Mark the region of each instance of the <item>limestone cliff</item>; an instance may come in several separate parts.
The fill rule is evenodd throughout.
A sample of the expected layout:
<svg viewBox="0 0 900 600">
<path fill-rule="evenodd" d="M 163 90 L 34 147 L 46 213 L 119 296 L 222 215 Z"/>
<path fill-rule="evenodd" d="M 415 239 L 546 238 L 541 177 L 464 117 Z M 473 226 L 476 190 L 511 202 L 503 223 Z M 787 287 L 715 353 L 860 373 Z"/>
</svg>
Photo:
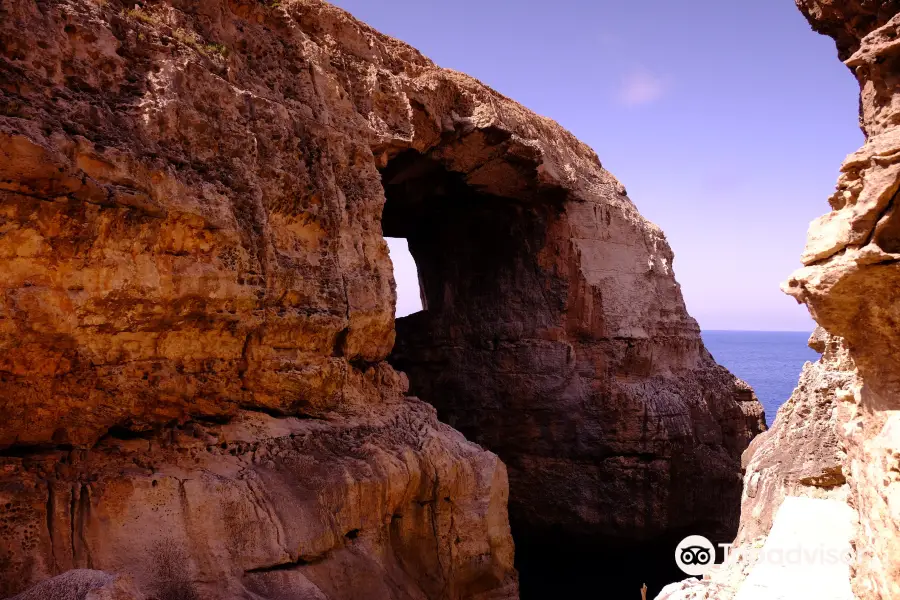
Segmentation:
<svg viewBox="0 0 900 600">
<path fill-rule="evenodd" d="M 845 456 L 840 436 L 849 418 L 849 398 L 856 381 L 855 367 L 840 339 L 834 338 L 818 327 L 810 339 L 810 346 L 823 355 L 817 362 L 804 364 L 798 385 L 788 400 L 780 408 L 772 428 L 755 439 L 744 453 L 745 475 L 740 528 L 735 544 L 740 545 L 754 542 L 767 534 L 771 527 L 775 513 L 785 497 L 798 496 L 847 500 L 848 488 L 844 471 Z"/>
<path fill-rule="evenodd" d="M 725 539 L 736 531 L 740 498 L 740 455 L 750 439 L 764 428 L 761 409 L 752 391 L 713 360 L 702 344 L 697 323 L 688 315 L 671 269 L 673 256 L 660 231 L 637 214 L 619 186 L 603 171 L 583 169 L 572 174 L 579 186 L 567 194 L 539 197 L 526 190 L 488 190 L 478 182 L 501 167 L 489 165 L 462 177 L 452 175 L 454 151 L 438 145 L 423 157 L 404 155 L 386 168 L 385 234 L 407 238 L 418 267 L 425 310 L 397 320 L 397 344 L 388 361 L 409 375 L 412 392 L 436 406 L 440 418 L 501 457 L 510 471 L 510 514 L 524 581 L 554 557 L 567 557 L 560 562 L 589 579 L 600 546 L 630 553 L 636 545 L 697 531 Z"/>
<path fill-rule="evenodd" d="M 731 600 L 742 590 L 747 577 L 756 566 L 759 550 L 766 542 L 778 512 L 787 497 L 823 498 L 848 503 L 850 490 L 845 473 L 846 456 L 842 436 L 851 412 L 852 389 L 859 383 L 855 366 L 841 340 L 828 335 L 822 328 L 816 328 L 808 344 L 823 355 L 816 363 L 808 362 L 803 367 L 799 381 L 790 398 L 780 407 L 771 429 L 756 437 L 743 454 L 744 482 L 741 504 L 740 528 L 729 553 L 728 561 L 702 582 L 692 579 L 671 585 L 656 600 L 699 600 L 703 598 Z"/>
<path fill-rule="evenodd" d="M 412 391 L 436 406 L 438 415 L 511 463 L 513 513 L 525 537 L 562 531 L 560 540 L 645 539 L 686 530 L 735 530 L 740 492 L 740 453 L 763 426 L 761 407 L 750 390 L 711 360 L 685 307 L 671 268 L 673 257 L 661 231 L 643 218 L 592 150 L 561 128 L 464 75 L 439 68 L 412 48 L 376 32 L 320 0 L 157 0 L 14 0 L 0 4 L 0 502 L 0 595 L 10 595 L 68 569 L 88 569 L 46 585 L 80 585 L 85 594 L 143 594 L 163 600 L 221 598 L 511 599 L 518 595 L 507 512 L 507 470 L 498 458 L 439 422 L 431 407 L 408 395 L 409 381 L 386 362 L 394 344 L 394 287 L 384 234 L 406 237 L 420 266 L 427 311 L 399 323 L 400 342 L 389 360 L 412 374 Z"/>
<path fill-rule="evenodd" d="M 420 402 L 391 404 L 375 414 L 308 420 L 244 413 L 227 425 L 192 424 L 167 430 L 165 438 L 106 438 L 90 451 L 47 451 L 4 461 L 0 500 L 5 504 L 1 595 L 71 568 L 95 568 L 111 573 L 128 573 L 149 596 L 158 600 L 222 598 L 314 599 L 333 598 L 517 598 L 507 517 L 505 470 L 497 458 L 466 442 L 461 435 L 436 422 L 432 409 Z"/>
<path fill-rule="evenodd" d="M 895 199 L 900 185 L 900 75 L 900 3 L 892 1 L 868 2 L 830 2 L 798 0 L 798 5 L 816 30 L 836 38 L 840 58 L 855 73 L 861 87 L 860 122 L 867 139 L 863 147 L 844 161 L 835 194 L 829 200 L 832 211 L 812 223 L 802 259 L 805 267 L 796 272 L 785 285 L 786 291 L 807 305 L 815 320 L 832 335 L 839 336 L 858 370 L 859 381 L 846 398 L 853 404 L 842 436 L 847 455 L 844 468 L 850 485 L 850 500 L 859 515 L 853 590 L 862 600 L 900 598 L 900 521 L 896 518 L 900 497 L 900 343 L 900 308 L 895 297 L 900 274 L 900 216 Z"/>
<path fill-rule="evenodd" d="M 855 511 L 858 519 L 851 576 L 854 594 L 861 600 L 892 600 L 900 597 L 900 353 L 900 307 L 895 296 L 900 277 L 900 216 L 896 203 L 900 179 L 900 2 L 889 0 L 795 0 L 815 31 L 835 38 L 839 58 L 855 73 L 860 85 L 860 123 L 867 139 L 863 147 L 845 159 L 835 193 L 828 199 L 832 210 L 812 223 L 801 261 L 805 266 L 793 274 L 782 288 L 807 306 L 819 326 L 810 343 L 824 355 L 817 363 L 806 365 L 793 396 L 779 412 L 772 430 L 755 440 L 745 454 L 746 467 L 740 533 L 737 540 L 739 551 L 721 572 L 704 582 L 691 581 L 674 585 L 659 600 L 687 600 L 712 594 L 718 599 L 727 600 L 737 592 L 754 561 L 753 547 L 770 532 L 773 516 L 786 496 L 812 496 L 846 500 Z"/>
</svg>

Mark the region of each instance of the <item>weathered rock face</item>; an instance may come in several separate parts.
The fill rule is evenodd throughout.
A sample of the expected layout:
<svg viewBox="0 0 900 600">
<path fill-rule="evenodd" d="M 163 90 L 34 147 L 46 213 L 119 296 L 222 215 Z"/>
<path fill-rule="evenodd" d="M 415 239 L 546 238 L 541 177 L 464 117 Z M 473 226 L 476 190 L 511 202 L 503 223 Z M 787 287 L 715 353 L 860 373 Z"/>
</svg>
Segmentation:
<svg viewBox="0 0 900 600">
<path fill-rule="evenodd" d="M 810 339 L 810 347 L 823 354 L 819 361 L 804 365 L 797 388 L 779 410 L 772 428 L 755 439 L 744 453 L 745 473 L 740 529 L 734 545 L 754 542 L 769 532 L 774 516 L 785 497 L 792 496 L 846 500 L 848 489 L 843 463 L 846 457 L 841 442 L 843 428 L 849 419 L 851 391 L 857 381 L 855 367 L 840 339 L 834 338 L 818 327 Z"/>
<path fill-rule="evenodd" d="M 900 480 L 897 460 L 900 455 L 900 366 L 896 352 L 900 339 L 895 288 L 900 276 L 900 231 L 895 199 L 900 187 L 900 78 L 900 46 L 895 42 L 900 32 L 900 2 L 795 0 L 816 31 L 835 38 L 839 56 L 855 73 L 861 85 L 860 121 L 867 138 L 865 145 L 845 160 L 835 194 L 828 200 L 833 210 L 812 223 L 801 260 L 806 266 L 793 274 L 783 289 L 805 304 L 819 325 L 809 344 L 824 354 L 817 363 L 805 365 L 797 390 L 779 412 L 772 430 L 754 440 L 745 454 L 746 468 L 740 530 L 732 560 L 709 581 L 678 584 L 660 596 L 660 600 L 686 600 L 714 592 L 717 598 L 729 599 L 738 591 L 755 560 L 754 550 L 771 529 L 773 518 L 786 496 L 807 496 L 847 501 L 856 511 L 859 525 L 856 537 L 853 588 L 861 600 L 900 598 L 900 533 L 897 516 L 900 505 Z"/>
<path fill-rule="evenodd" d="M 739 532 L 732 545 L 727 562 L 702 581 L 691 579 L 669 586 L 656 600 L 699 600 L 703 598 L 729 600 L 737 594 L 756 565 L 759 553 L 771 531 L 775 517 L 787 497 L 801 497 L 833 500 L 848 503 L 850 490 L 844 472 L 846 460 L 842 434 L 852 411 L 852 391 L 859 382 L 855 366 L 841 340 L 830 335 L 818 327 L 809 340 L 810 346 L 823 355 L 817 362 L 804 364 L 798 385 L 790 397 L 780 408 L 772 428 L 755 438 L 742 456 L 745 470 Z"/>
<path fill-rule="evenodd" d="M 158 600 L 238 598 L 296 599 L 359 598 L 376 599 L 475 598 L 518 598 L 506 509 L 506 475 L 502 463 L 435 419 L 433 407 L 412 400 L 382 407 L 378 415 L 370 413 L 321 421 L 242 413 L 228 425 L 190 424 L 159 437 L 120 439 L 108 436 L 90 451 L 52 451 L 3 460 L 0 503 L 6 506 L 2 522 L 0 597 L 67 569 L 89 567 L 111 573 L 129 573 L 140 590 Z"/>
<path fill-rule="evenodd" d="M 143 592 L 161 600 L 221 598 L 510 598 L 518 596 L 506 510 L 507 483 L 504 465 L 436 420 L 431 407 L 405 398 L 406 380 L 382 361 L 393 345 L 393 282 L 380 222 L 384 196 L 372 149 L 407 143 L 413 127 L 400 72 L 443 74 L 414 51 L 369 29 L 323 3 L 305 2 L 279 7 L 257 2 L 118 3 L 25 1 L 0 5 L 0 272 L 0 375 L 1 449 L 0 598 L 74 567 L 131 573 Z"/>
<path fill-rule="evenodd" d="M 895 0 L 795 0 L 797 6 L 806 17 L 813 29 L 817 32 L 835 39 L 839 56 L 842 61 L 847 59 L 859 49 L 862 38 L 882 25 L 895 15 L 900 8 L 900 3 Z"/>
<path fill-rule="evenodd" d="M 130 577 L 119 575 L 113 575 L 99 571 L 87 569 L 76 569 L 46 580 L 10 600 L 146 600 L 146 596 L 136 589 Z"/>
<path fill-rule="evenodd" d="M 729 537 L 736 531 L 740 493 L 740 455 L 752 437 L 764 428 L 761 408 L 751 390 L 715 362 L 703 346 L 696 322 L 688 315 L 671 269 L 673 255 L 661 232 L 638 214 L 621 187 L 594 161 L 572 162 L 572 186 L 561 190 L 534 178 L 547 171 L 531 164 L 533 150 L 507 129 L 493 128 L 463 143 L 445 143 L 395 157 L 383 170 L 387 201 L 384 216 L 384 235 L 407 238 L 418 267 L 424 310 L 397 320 L 397 343 L 389 362 L 409 375 L 413 393 L 437 406 L 439 417 L 500 456 L 510 469 L 511 513 L 519 555 L 535 546 L 541 555 L 584 554 L 592 545 L 642 542 L 677 532 L 698 531 Z"/>
<path fill-rule="evenodd" d="M 466 76 L 439 68 L 417 52 L 318 0 L 263 2 L 252 0 L 154 1 L 30 0 L 0 4 L 0 440 L 3 519 L 0 531 L 0 591 L 8 595 L 71 568 L 130 573 L 140 592 L 161 600 L 223 598 L 512 598 L 518 594 L 506 510 L 506 470 L 494 455 L 465 441 L 406 393 L 406 380 L 384 361 L 394 344 L 394 290 L 384 234 L 408 237 L 422 274 L 428 311 L 400 323 L 401 342 L 391 360 L 414 373 L 415 389 L 452 423 L 511 462 L 515 516 L 530 535 L 572 539 L 646 539 L 680 530 L 734 530 L 740 486 L 740 452 L 764 426 L 759 402 L 706 352 L 671 272 L 672 254 L 660 230 L 644 220 L 593 152 L 562 129 Z"/>
<path fill-rule="evenodd" d="M 846 499 L 857 512 L 859 522 L 852 575 L 854 592 L 860 600 L 886 600 L 900 597 L 900 403 L 900 308 L 895 297 L 900 275 L 900 220 L 896 200 L 900 184 L 900 21 L 900 1 L 795 0 L 815 30 L 836 39 L 838 55 L 855 74 L 861 86 L 860 122 L 867 139 L 863 147 L 848 157 L 842 167 L 835 194 L 828 200 L 833 210 L 812 223 L 801 260 L 805 265 L 785 283 L 784 290 L 805 304 L 822 329 L 813 340 L 824 353 L 819 363 L 805 367 L 798 389 L 778 415 L 773 429 L 750 445 L 739 542 L 746 550 L 751 539 L 768 534 L 773 515 L 786 495 L 812 495 Z M 731 598 L 753 561 L 752 552 L 732 562 L 710 582 L 691 583 L 660 597 L 669 600 L 686 600 L 715 590 L 720 598 Z"/>
<path fill-rule="evenodd" d="M 5 2 L 2 26 L 4 57 L 0 169 L 3 216 L 2 387 L 0 445 L 60 443 L 89 446 L 113 425 L 137 429 L 187 416 L 227 417 L 243 406 L 285 413 L 319 414 L 343 402 L 351 361 L 378 361 L 393 345 L 391 268 L 380 230 L 381 186 L 368 143 L 374 133 L 350 101 L 337 73 L 322 71 L 332 55 L 297 28 L 295 18 L 263 4 L 189 3 L 180 10 L 169 3 L 128 10 L 118 2 Z M 303 4 L 296 11 L 319 10 Z"/>
<path fill-rule="evenodd" d="M 747 466 L 740 529 L 734 559 L 708 581 L 677 584 L 658 597 L 662 600 L 686 600 L 714 596 L 726 600 L 736 593 L 755 560 L 753 549 L 770 531 L 773 516 L 786 496 L 808 496 L 846 500 L 856 511 L 858 520 L 852 576 L 854 592 L 860 600 L 886 600 L 900 597 L 900 389 L 900 309 L 895 298 L 900 275 L 900 220 L 896 200 L 900 185 L 900 30 L 900 1 L 795 0 L 815 30 L 836 39 L 838 55 L 855 74 L 861 86 L 860 123 L 867 138 L 864 146 L 845 160 L 835 193 L 829 200 L 832 211 L 811 223 L 802 267 L 783 285 L 785 291 L 807 305 L 820 327 L 809 342 L 824 355 L 821 360 L 804 368 L 797 390 L 779 412 L 772 430 L 756 439 L 745 454 Z"/>
<path fill-rule="evenodd" d="M 900 3 L 891 1 L 873 2 L 831 2 L 798 0 L 798 5 L 816 30 L 836 38 L 839 55 L 857 76 L 861 87 L 860 121 L 867 138 L 865 145 L 847 158 L 841 170 L 836 193 L 829 200 L 833 211 L 812 223 L 803 259 L 805 265 L 785 285 L 785 290 L 808 306 L 816 321 L 832 335 L 841 337 L 860 378 L 846 397 L 853 407 L 842 433 L 847 455 L 843 468 L 850 485 L 850 499 L 860 516 L 854 579 L 855 593 L 864 600 L 900 598 L 900 478 L 897 459 L 900 453 L 900 306 L 895 299 L 900 276 L 900 216 L 895 199 L 900 185 L 900 56 L 896 39 L 900 32 Z"/>
</svg>

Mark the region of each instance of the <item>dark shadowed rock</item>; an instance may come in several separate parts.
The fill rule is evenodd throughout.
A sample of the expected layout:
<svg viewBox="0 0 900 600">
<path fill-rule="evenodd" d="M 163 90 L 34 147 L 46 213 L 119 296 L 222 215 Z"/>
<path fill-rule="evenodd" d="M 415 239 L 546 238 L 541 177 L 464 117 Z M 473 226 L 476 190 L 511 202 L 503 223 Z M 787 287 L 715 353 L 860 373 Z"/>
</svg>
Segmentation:
<svg viewBox="0 0 900 600">
<path fill-rule="evenodd" d="M 409 375 L 413 393 L 437 406 L 440 417 L 475 441 L 498 453 L 510 468 L 511 513 L 521 551 L 523 536 L 534 536 L 541 549 L 552 543 L 571 549 L 577 543 L 637 543 L 679 531 L 701 531 L 727 538 L 736 532 L 740 492 L 740 455 L 752 437 L 764 429 L 761 407 L 749 387 L 715 363 L 703 345 L 697 324 L 688 314 L 671 268 L 673 255 L 659 229 L 642 218 L 598 163 L 585 163 L 575 182 L 610 179 L 610 185 L 566 187 L 541 184 L 541 168 L 518 144 L 513 128 L 498 125 L 465 143 L 441 141 L 424 151 L 405 152 L 382 168 L 387 200 L 384 216 L 384 235 L 407 238 L 419 272 L 424 310 L 397 320 L 397 343 L 389 362 Z M 484 173 L 503 173 L 503 187 L 492 190 Z"/>
</svg>

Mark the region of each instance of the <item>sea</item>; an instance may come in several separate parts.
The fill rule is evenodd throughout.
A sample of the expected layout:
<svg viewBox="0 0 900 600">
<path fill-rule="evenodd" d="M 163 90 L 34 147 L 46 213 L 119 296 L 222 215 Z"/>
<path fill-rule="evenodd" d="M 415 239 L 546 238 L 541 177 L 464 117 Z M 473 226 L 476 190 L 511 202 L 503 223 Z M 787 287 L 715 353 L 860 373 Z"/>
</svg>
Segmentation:
<svg viewBox="0 0 900 600">
<path fill-rule="evenodd" d="M 790 396 L 797 384 L 800 372 L 805 362 L 818 360 L 819 354 L 806 345 L 811 332 L 797 332 L 731 331 L 710 330 L 702 332 L 703 341 L 717 362 L 751 385 L 765 409 L 767 425 L 772 425 L 778 409 Z"/>
</svg>

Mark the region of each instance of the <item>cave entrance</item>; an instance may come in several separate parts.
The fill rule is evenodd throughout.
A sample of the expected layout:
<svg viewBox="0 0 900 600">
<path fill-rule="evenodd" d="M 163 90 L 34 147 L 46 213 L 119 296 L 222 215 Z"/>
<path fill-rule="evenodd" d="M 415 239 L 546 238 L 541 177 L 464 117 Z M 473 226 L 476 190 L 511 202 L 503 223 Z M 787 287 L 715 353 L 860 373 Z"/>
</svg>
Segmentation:
<svg viewBox="0 0 900 600">
<path fill-rule="evenodd" d="M 569 417 L 584 411 L 584 385 L 571 341 L 579 328 L 570 321 L 570 280 L 571 249 L 565 231 L 564 196 L 559 189 L 545 188 L 536 182 L 535 163 L 511 161 L 508 156 L 464 173 L 449 170 L 446 150 L 436 157 L 408 149 L 389 160 L 381 172 L 386 199 L 382 221 L 384 237 L 405 239 L 416 266 L 422 309 L 396 319 L 397 341 L 389 363 L 410 377 L 411 393 L 435 406 L 440 419 L 462 432 L 468 439 L 497 453 L 507 465 L 510 482 L 509 510 L 523 600 L 545 598 L 551 593 L 572 597 L 596 597 L 601 588 L 610 597 L 637 598 L 642 584 L 647 582 L 652 598 L 663 584 L 683 578 L 671 557 L 678 539 L 638 540 L 609 536 L 583 528 L 576 482 L 582 475 L 562 472 L 585 456 L 573 458 L 592 434 L 583 430 L 584 424 Z M 612 497 L 607 503 L 620 511 L 633 509 L 616 505 L 620 498 Z M 409 269 L 401 274 L 409 283 Z"/>
</svg>

